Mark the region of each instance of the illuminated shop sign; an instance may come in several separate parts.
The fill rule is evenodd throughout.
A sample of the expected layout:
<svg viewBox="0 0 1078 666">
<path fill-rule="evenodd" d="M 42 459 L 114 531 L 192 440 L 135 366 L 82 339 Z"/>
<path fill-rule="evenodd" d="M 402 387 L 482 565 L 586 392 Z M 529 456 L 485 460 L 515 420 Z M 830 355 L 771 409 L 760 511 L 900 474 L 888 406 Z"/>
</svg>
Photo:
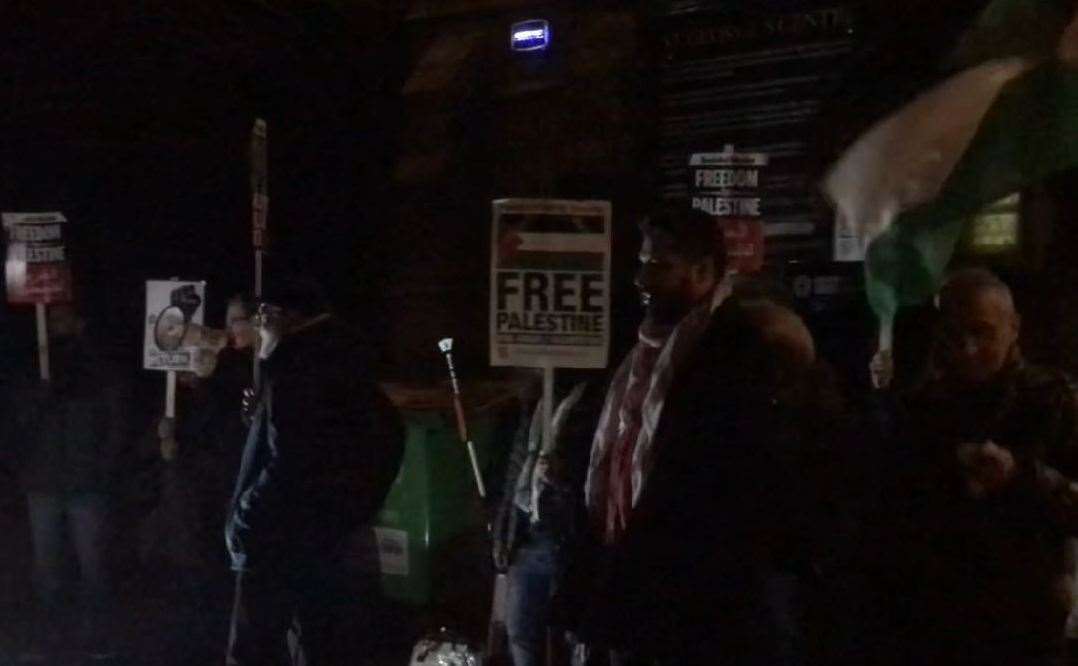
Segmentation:
<svg viewBox="0 0 1078 666">
<path fill-rule="evenodd" d="M 529 20 L 512 24 L 510 32 L 510 48 L 514 51 L 534 51 L 545 50 L 550 44 L 550 31 L 549 22 L 545 20 Z"/>
</svg>

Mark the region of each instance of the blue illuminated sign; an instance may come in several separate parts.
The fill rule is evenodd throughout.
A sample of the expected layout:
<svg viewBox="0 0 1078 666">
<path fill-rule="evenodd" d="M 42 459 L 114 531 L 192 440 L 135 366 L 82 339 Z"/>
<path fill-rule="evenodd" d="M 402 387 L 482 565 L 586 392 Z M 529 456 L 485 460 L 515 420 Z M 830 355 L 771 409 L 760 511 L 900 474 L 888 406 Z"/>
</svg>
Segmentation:
<svg viewBox="0 0 1078 666">
<path fill-rule="evenodd" d="M 514 51 L 533 51 L 544 50 L 550 45 L 550 32 L 549 21 L 539 19 L 519 22 L 512 25 L 510 32 L 510 48 Z"/>
</svg>

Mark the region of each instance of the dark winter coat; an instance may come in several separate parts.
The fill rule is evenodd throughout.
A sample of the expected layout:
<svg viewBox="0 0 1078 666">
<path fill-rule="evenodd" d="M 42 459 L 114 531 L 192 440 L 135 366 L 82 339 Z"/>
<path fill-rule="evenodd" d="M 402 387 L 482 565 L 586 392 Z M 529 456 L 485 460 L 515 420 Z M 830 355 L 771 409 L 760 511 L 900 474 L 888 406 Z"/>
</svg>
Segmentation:
<svg viewBox="0 0 1078 666">
<path fill-rule="evenodd" d="M 598 377 L 586 382 L 565 416 L 560 429 L 552 433 L 554 447 L 550 455 L 564 471 L 563 483 L 556 486 L 542 485 L 539 502 L 541 520 L 535 525 L 524 525 L 530 519 L 523 515 L 517 501 L 522 482 L 527 484 L 530 500 L 530 480 L 540 451 L 541 429 L 537 413 L 543 408 L 541 399 L 532 410 L 521 409 L 521 422 L 515 434 L 506 471 L 503 491 L 492 526 L 492 539 L 512 552 L 521 543 L 522 527 L 536 530 L 555 539 L 560 544 L 573 538 L 583 524 L 584 509 L 582 499 L 591 443 L 602 406 L 605 382 Z M 575 386 L 562 392 L 570 395 Z"/>
<path fill-rule="evenodd" d="M 890 581 L 891 634 L 898 645 L 893 652 L 912 651 L 900 659 L 926 663 L 961 658 L 986 663 L 1045 663 L 1059 648 L 1071 601 L 1073 566 L 1067 554 L 1066 537 L 1078 535 L 1078 487 L 1069 481 L 1078 477 L 1078 423 L 1075 396 L 1062 373 L 1018 363 L 994 382 L 976 391 L 955 389 L 942 382 L 931 383 L 905 403 L 896 434 L 904 455 L 896 462 L 894 487 L 887 493 L 889 509 L 876 533 L 891 533 L 880 556 L 884 580 Z M 1017 463 L 1017 477 L 999 493 L 977 500 L 965 492 L 956 450 L 960 444 L 990 441 L 1009 450 Z"/>
<path fill-rule="evenodd" d="M 812 434 L 811 421 L 821 425 L 827 420 L 809 406 L 824 387 L 811 385 L 812 367 L 796 361 L 782 344 L 765 339 L 740 300 L 730 299 L 715 311 L 698 347 L 676 375 L 657 425 L 654 468 L 630 519 L 623 540 L 611 548 L 593 545 L 582 548 L 566 582 L 567 593 L 579 595 L 565 606 L 577 609 L 576 627 L 586 641 L 662 657 L 708 663 L 714 654 L 738 664 L 783 664 L 797 661 L 799 627 L 794 615 L 797 578 L 807 570 L 811 559 L 807 536 L 815 504 L 802 466 Z"/>
<path fill-rule="evenodd" d="M 108 493 L 114 488 L 116 466 L 124 441 L 125 423 L 122 415 L 126 399 L 124 384 L 113 367 L 102 359 L 84 338 L 76 338 L 51 345 L 52 380 L 48 382 L 26 382 L 15 397 L 17 404 L 12 405 L 18 435 L 12 439 L 17 445 L 16 468 L 24 492 L 53 494 Z"/>
<path fill-rule="evenodd" d="M 235 570 L 261 570 L 328 562 L 351 531 L 375 516 L 399 470 L 403 454 L 404 431 L 399 415 L 371 377 L 362 357 L 362 346 L 331 321 L 284 338 L 273 355 L 264 365 L 264 388 L 249 431 L 226 530 L 227 542 Z"/>
</svg>

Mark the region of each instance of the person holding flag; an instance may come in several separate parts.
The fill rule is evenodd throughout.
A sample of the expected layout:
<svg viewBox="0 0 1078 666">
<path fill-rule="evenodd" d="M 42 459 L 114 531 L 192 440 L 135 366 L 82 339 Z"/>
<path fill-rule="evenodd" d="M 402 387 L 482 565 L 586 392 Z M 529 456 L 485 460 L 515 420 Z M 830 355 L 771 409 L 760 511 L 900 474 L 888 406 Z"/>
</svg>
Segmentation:
<svg viewBox="0 0 1078 666">
<path fill-rule="evenodd" d="M 821 187 L 836 209 L 836 259 L 864 261 L 866 294 L 879 322 L 879 346 L 871 372 L 881 386 L 890 379 L 893 319 L 900 308 L 926 302 L 938 291 L 957 242 L 969 220 L 988 205 L 1078 164 L 1078 18 L 1072 2 L 1064 0 L 995 0 L 988 3 L 946 63 L 952 74 L 881 120 L 853 142 L 826 173 Z"/>
<path fill-rule="evenodd" d="M 1072 604 L 1073 568 L 1066 541 L 1078 533 L 1078 399 L 1062 371 L 1030 365 L 1023 359 L 1018 343 L 1020 321 L 1009 287 L 985 269 L 965 269 L 952 273 L 939 294 L 940 322 L 929 381 L 906 397 L 893 435 L 903 448 L 885 492 L 882 513 L 873 521 L 879 530 L 865 538 L 876 543 L 887 625 L 880 637 L 883 663 L 910 664 L 1046 665 L 1060 663 L 1065 622 Z"/>
</svg>

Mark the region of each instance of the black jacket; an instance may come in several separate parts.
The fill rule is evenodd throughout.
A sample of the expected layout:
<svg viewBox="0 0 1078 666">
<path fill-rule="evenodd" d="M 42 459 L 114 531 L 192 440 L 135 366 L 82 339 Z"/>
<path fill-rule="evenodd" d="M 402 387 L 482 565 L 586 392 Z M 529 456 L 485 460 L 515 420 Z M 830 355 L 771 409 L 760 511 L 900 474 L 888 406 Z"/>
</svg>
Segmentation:
<svg viewBox="0 0 1078 666">
<path fill-rule="evenodd" d="M 576 593 L 577 627 L 586 641 L 674 659 L 709 659 L 708 655 L 723 655 L 732 664 L 778 664 L 794 662 L 798 628 L 792 618 L 794 582 L 811 560 L 807 537 L 815 509 L 802 461 L 808 459 L 813 422 L 822 426 L 827 420 L 810 406 L 823 387 L 811 385 L 812 367 L 792 362 L 781 346 L 765 339 L 738 300 L 730 299 L 715 311 L 698 347 L 675 376 L 657 426 L 654 464 L 649 481 L 632 513 L 623 540 L 611 547 L 584 544 L 566 582 L 567 594 Z"/>
<path fill-rule="evenodd" d="M 894 464 L 894 479 L 873 541 L 883 546 L 879 558 L 892 624 L 888 631 L 898 644 L 892 652 L 913 651 L 899 658 L 907 663 L 967 659 L 987 663 L 1046 663 L 1060 646 L 1064 624 L 1070 608 L 1073 567 L 1066 549 L 1066 537 L 1078 535 L 1078 487 L 1070 481 L 1078 477 L 1078 411 L 1075 394 L 1062 373 L 1019 363 L 979 390 L 959 390 L 937 380 L 905 400 L 894 434 L 903 449 Z M 956 450 L 960 444 L 990 441 L 1012 452 L 1018 473 L 1009 485 L 997 493 L 977 500 L 966 493 Z"/>
<path fill-rule="evenodd" d="M 53 343 L 51 351 L 53 371 L 50 382 L 33 381 L 24 384 L 15 405 L 17 469 L 21 485 L 25 492 L 57 494 L 74 493 L 108 493 L 115 487 L 117 463 L 124 444 L 125 424 L 122 414 L 127 401 L 125 383 L 112 365 L 98 355 L 89 340 L 79 337 Z"/>
<path fill-rule="evenodd" d="M 362 356 L 362 345 L 330 321 L 285 338 L 264 366 L 264 386 L 248 435 L 235 488 L 226 534 L 234 569 L 240 570 L 309 564 L 330 559 L 351 530 L 370 520 L 379 509 L 398 472 L 403 454 L 403 427 L 398 413 L 371 377 Z"/>
</svg>

